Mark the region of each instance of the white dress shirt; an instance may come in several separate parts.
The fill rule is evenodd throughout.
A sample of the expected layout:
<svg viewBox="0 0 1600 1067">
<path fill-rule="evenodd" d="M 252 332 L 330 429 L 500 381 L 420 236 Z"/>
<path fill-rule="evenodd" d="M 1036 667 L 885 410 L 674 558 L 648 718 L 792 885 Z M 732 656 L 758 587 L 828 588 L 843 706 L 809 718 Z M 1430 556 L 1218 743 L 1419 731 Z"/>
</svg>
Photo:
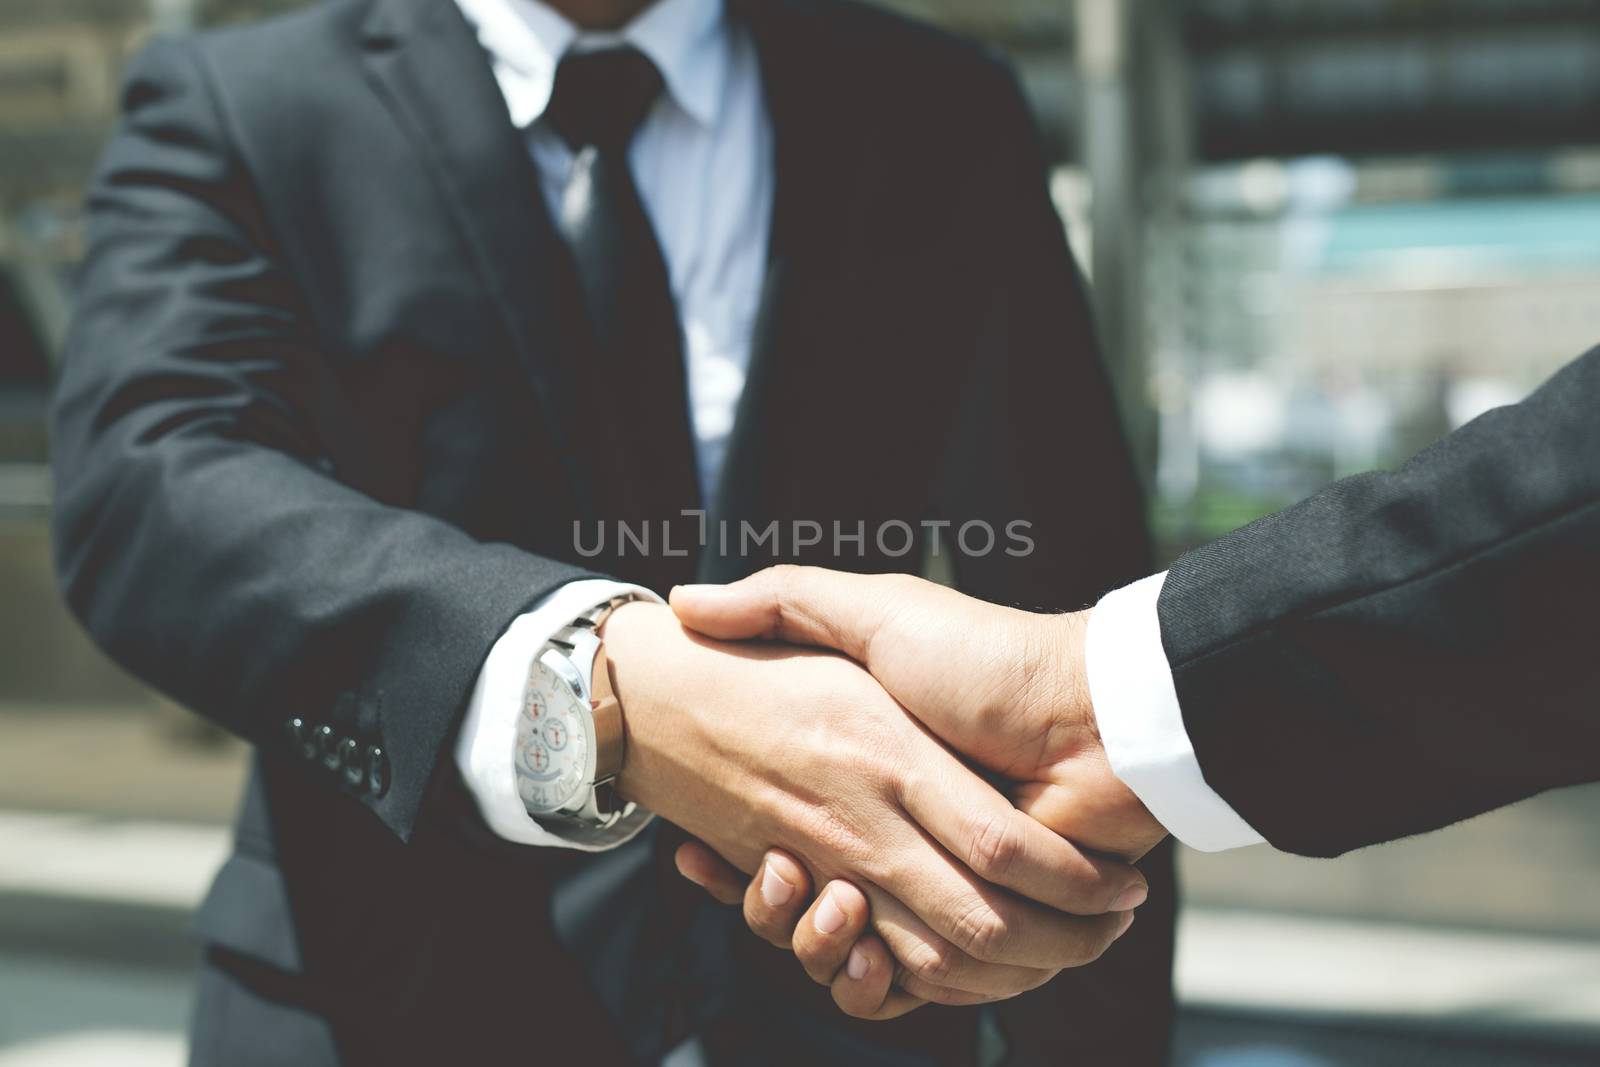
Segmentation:
<svg viewBox="0 0 1600 1067">
<path fill-rule="evenodd" d="M 662 250 L 684 331 L 691 413 L 701 483 L 709 494 L 716 488 L 744 383 L 765 269 L 774 187 L 773 142 L 754 44 L 725 17 L 722 0 L 657 0 L 620 32 L 586 33 L 539 0 L 455 0 L 486 51 L 513 125 L 525 132 L 549 211 L 556 218 L 574 158 L 569 147 L 543 119 L 559 62 L 568 51 L 629 44 L 651 59 L 663 76 L 665 91 L 636 134 L 629 151 L 634 178 Z M 517 843 L 596 850 L 621 844 L 639 831 L 648 819 L 630 820 L 602 845 L 571 842 L 529 818 L 517 793 L 513 760 L 515 732 L 528 671 L 550 637 L 584 611 L 625 591 L 659 599 L 645 589 L 604 581 L 570 583 L 518 618 L 490 651 L 468 704 L 455 759 L 487 823 L 499 836 Z"/>
<path fill-rule="evenodd" d="M 1091 612 L 1085 643 L 1085 665 L 1099 733 L 1113 772 L 1137 795 L 1155 817 L 1175 838 L 1200 851 L 1220 851 L 1260 843 L 1264 839 L 1206 782 L 1184 722 L 1160 632 L 1156 603 L 1166 576 L 1163 572 L 1106 595 Z"/>
<path fill-rule="evenodd" d="M 658 0 L 617 34 L 586 34 L 539 0 L 456 0 L 486 50 L 513 124 L 525 132 L 552 217 L 556 217 L 574 157 L 562 139 L 542 121 L 560 59 L 567 51 L 627 43 L 651 58 L 663 76 L 666 92 L 636 134 L 629 156 L 635 179 L 661 246 L 685 333 L 690 405 L 701 483 L 709 492 L 717 485 L 745 376 L 764 273 L 774 185 L 772 137 L 753 43 L 726 19 L 721 0 Z M 1175 837 L 1208 852 L 1256 843 L 1262 839 L 1206 784 L 1183 723 L 1155 614 L 1162 574 L 1107 595 L 1090 616 L 1086 656 L 1092 699 L 1111 767 Z M 550 637 L 584 611 L 625 591 L 659 601 L 652 591 L 607 581 L 582 581 L 564 586 L 514 622 L 489 653 L 471 696 L 455 753 L 458 766 L 490 828 L 516 843 L 595 850 L 619 845 L 640 831 L 648 817 L 630 820 L 603 844 L 570 842 L 528 817 L 518 795 L 513 764 L 516 723 L 528 671 Z"/>
</svg>

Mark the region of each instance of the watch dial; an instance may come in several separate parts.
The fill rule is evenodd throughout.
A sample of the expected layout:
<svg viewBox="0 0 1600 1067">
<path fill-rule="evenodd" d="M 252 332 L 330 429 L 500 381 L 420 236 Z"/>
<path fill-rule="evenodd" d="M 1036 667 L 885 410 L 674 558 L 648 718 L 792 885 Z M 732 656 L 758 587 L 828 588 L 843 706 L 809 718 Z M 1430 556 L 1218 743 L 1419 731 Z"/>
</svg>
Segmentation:
<svg viewBox="0 0 1600 1067">
<path fill-rule="evenodd" d="M 543 663 L 536 663 L 530 675 L 518 728 L 515 761 L 519 792 L 526 809 L 535 812 L 554 813 L 575 799 L 584 784 L 588 751 L 587 734 L 584 728 L 583 707 L 577 694 Z"/>
</svg>

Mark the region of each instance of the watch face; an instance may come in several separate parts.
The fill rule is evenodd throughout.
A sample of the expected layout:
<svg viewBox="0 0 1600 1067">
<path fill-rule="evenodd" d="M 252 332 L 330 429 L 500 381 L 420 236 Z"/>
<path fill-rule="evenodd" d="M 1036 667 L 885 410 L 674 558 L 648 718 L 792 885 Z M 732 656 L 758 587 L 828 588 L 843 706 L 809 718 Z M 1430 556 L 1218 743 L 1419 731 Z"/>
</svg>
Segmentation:
<svg viewBox="0 0 1600 1067">
<path fill-rule="evenodd" d="M 570 686 L 543 662 L 537 662 L 531 672 L 519 721 L 515 758 L 519 794 L 529 812 L 554 813 L 571 803 L 587 784 L 588 754 L 587 708 Z"/>
</svg>

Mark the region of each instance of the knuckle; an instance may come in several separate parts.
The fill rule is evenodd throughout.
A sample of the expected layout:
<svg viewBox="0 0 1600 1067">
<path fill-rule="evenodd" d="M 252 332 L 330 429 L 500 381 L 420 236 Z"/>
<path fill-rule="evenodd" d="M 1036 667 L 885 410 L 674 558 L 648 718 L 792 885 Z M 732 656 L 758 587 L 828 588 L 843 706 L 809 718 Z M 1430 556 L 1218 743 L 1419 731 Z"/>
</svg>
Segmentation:
<svg viewBox="0 0 1600 1067">
<path fill-rule="evenodd" d="M 1097 962 L 1109 947 L 1109 943 L 1097 943 L 1086 947 L 1072 962 L 1071 967 L 1076 968 L 1081 968 Z"/>
<path fill-rule="evenodd" d="M 772 567 L 766 573 L 766 588 L 770 598 L 772 614 L 769 637 L 780 638 L 789 629 L 805 621 L 805 614 L 800 608 L 799 600 L 804 581 L 804 569 L 797 565 L 783 564 Z"/>
<path fill-rule="evenodd" d="M 812 980 L 822 984 L 828 984 L 833 977 L 832 971 L 819 946 L 808 942 L 797 936 L 793 948 L 794 953 L 802 968 Z"/>
<path fill-rule="evenodd" d="M 882 1006 L 857 1003 L 854 997 L 835 987 L 832 991 L 832 997 L 835 1004 L 842 1013 L 853 1018 L 865 1020 L 873 1020 Z"/>
<path fill-rule="evenodd" d="M 897 804 L 904 804 L 906 799 L 922 787 L 916 775 L 907 765 L 900 752 L 891 748 L 889 738 L 875 741 L 869 768 L 870 780 L 874 782 L 879 799 Z"/>
<path fill-rule="evenodd" d="M 1096 887 L 1098 891 L 1095 895 L 1098 902 L 1098 906 L 1100 914 L 1111 914 L 1110 909 L 1124 891 L 1124 887 L 1114 879 L 1106 876 L 1096 869 L 1093 876 L 1097 878 Z"/>
<path fill-rule="evenodd" d="M 972 993 L 946 987 L 942 987 L 918 980 L 914 978 L 907 978 L 901 988 L 904 992 L 927 1003 L 955 1007 L 968 1007 L 1007 999 L 1004 995 Z"/>
<path fill-rule="evenodd" d="M 912 575 L 903 573 L 888 573 L 875 576 L 874 580 L 879 584 L 881 593 L 887 596 L 898 598 L 902 598 L 918 591 L 923 584 L 922 580 Z"/>
<path fill-rule="evenodd" d="M 810 980 L 815 984 L 831 988 L 836 976 L 830 971 L 816 965 L 811 961 L 802 961 L 802 968 Z"/>
<path fill-rule="evenodd" d="M 1012 731 L 1016 713 L 1015 705 L 1011 693 L 992 688 L 984 691 L 973 704 L 968 714 L 969 721 L 976 731 L 1008 734 Z M 1002 678 L 1008 675 L 997 671 L 992 677 Z"/>
<path fill-rule="evenodd" d="M 1061 973 L 1061 969 L 1049 969 L 1039 971 L 1021 983 L 1021 988 L 1009 995 L 1014 996 L 1038 989 L 1052 981 Z"/>
<path fill-rule="evenodd" d="M 990 815 L 977 816 L 969 838 L 968 865 L 974 874 L 991 883 L 1002 883 L 1008 876 L 1023 850 L 1020 828 L 1013 820 L 1001 815 Z"/>
<path fill-rule="evenodd" d="M 853 863 L 869 850 L 864 848 L 862 836 L 846 815 L 827 804 L 810 805 L 796 820 L 796 829 L 815 849 L 833 859 Z"/>
<path fill-rule="evenodd" d="M 906 952 L 902 964 L 907 974 L 932 986 L 943 986 L 952 976 L 955 969 L 955 954 L 948 944 L 931 940 L 920 943 Z"/>
<path fill-rule="evenodd" d="M 1010 924 L 994 907 L 985 901 L 979 901 L 958 916 L 954 926 L 955 942 L 970 955 L 979 960 L 994 962 L 1003 957 L 1010 939 Z"/>
<path fill-rule="evenodd" d="M 797 564 L 783 563 L 768 567 L 763 573 L 767 582 L 774 586 L 785 586 L 792 585 L 802 577 L 805 572 L 803 567 Z"/>
<path fill-rule="evenodd" d="M 893 715 L 900 716 L 904 723 L 886 715 L 863 716 L 863 709 L 873 709 L 875 701 L 886 701 L 881 688 L 874 688 L 858 700 L 847 700 L 843 714 L 865 721 L 871 727 L 857 730 L 850 736 L 852 750 L 843 760 L 842 768 L 877 800 L 900 804 L 932 787 L 931 775 L 922 771 L 915 756 L 915 739 L 911 732 L 915 727 L 897 708 Z"/>
<path fill-rule="evenodd" d="M 786 947 L 789 940 L 788 932 L 778 920 L 766 908 L 754 905 L 747 898 L 744 909 L 744 916 L 747 926 L 758 936 L 779 947 Z"/>
<path fill-rule="evenodd" d="M 1085 966 L 1095 962 L 1105 954 L 1116 940 L 1115 936 L 1107 932 L 1103 933 L 1097 932 L 1096 936 L 1086 939 L 1077 966 Z"/>
<path fill-rule="evenodd" d="M 1086 966 L 1095 962 L 1103 956 L 1116 939 L 1112 931 L 1114 927 L 1102 924 L 1086 928 L 1084 934 L 1073 947 L 1071 958 L 1065 962 L 1065 967 L 1076 968 Z"/>
</svg>

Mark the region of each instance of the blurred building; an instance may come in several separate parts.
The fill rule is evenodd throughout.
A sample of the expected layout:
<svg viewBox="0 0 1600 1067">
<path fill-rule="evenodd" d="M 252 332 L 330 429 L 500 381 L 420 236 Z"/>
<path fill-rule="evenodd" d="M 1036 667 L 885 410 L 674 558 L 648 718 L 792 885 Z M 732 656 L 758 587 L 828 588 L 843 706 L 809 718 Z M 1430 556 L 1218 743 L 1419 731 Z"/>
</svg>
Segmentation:
<svg viewBox="0 0 1600 1067">
<path fill-rule="evenodd" d="M 41 384 L 48 376 L 48 356 L 59 346 L 68 312 L 60 276 L 81 254 L 81 198 L 84 181 L 116 117 L 121 72 L 126 59 L 154 32 L 177 32 L 194 25 L 255 17 L 294 5 L 283 0 L 8 0 L 0 10 L 0 385 Z"/>
</svg>

